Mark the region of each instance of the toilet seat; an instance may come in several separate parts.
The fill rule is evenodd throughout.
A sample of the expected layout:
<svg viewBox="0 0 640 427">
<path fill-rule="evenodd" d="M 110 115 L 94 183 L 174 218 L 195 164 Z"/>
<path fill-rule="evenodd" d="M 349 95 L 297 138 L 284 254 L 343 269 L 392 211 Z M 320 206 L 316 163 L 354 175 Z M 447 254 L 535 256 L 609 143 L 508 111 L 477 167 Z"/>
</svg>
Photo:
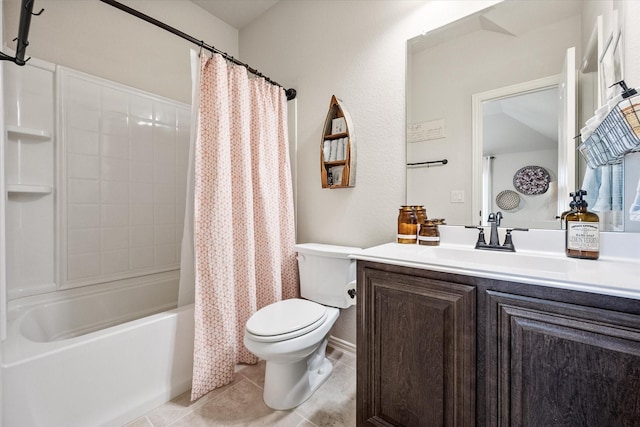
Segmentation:
<svg viewBox="0 0 640 427">
<path fill-rule="evenodd" d="M 294 298 L 280 301 L 262 308 L 252 315 L 246 323 L 246 331 L 250 335 L 252 340 L 260 342 L 273 342 L 282 341 L 298 337 L 314 330 L 320 326 L 327 318 L 327 308 L 320 304 L 307 300 Z"/>
</svg>

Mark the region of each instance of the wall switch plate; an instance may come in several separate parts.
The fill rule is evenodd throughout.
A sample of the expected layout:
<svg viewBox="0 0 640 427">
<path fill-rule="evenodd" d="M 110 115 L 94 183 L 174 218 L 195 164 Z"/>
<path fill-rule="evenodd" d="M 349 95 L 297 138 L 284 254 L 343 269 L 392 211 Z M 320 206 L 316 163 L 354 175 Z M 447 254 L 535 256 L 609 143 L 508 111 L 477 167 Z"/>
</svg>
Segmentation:
<svg viewBox="0 0 640 427">
<path fill-rule="evenodd" d="M 465 196 L 465 192 L 462 190 L 452 190 L 450 193 L 450 202 L 453 203 L 464 203 Z"/>
</svg>

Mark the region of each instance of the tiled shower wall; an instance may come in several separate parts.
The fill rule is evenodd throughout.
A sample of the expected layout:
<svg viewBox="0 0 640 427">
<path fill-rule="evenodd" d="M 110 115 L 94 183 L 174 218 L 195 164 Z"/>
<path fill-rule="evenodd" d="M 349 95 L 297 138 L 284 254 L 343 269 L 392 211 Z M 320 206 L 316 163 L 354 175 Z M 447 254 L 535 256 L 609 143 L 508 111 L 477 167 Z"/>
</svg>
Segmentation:
<svg viewBox="0 0 640 427">
<path fill-rule="evenodd" d="M 179 268 L 180 249 L 185 202 L 190 120 L 188 106 L 141 92 L 91 76 L 58 67 L 57 74 L 60 114 L 60 136 L 59 157 L 61 164 L 59 179 L 61 199 L 60 210 L 60 287 L 74 287 L 165 271 Z"/>
</svg>

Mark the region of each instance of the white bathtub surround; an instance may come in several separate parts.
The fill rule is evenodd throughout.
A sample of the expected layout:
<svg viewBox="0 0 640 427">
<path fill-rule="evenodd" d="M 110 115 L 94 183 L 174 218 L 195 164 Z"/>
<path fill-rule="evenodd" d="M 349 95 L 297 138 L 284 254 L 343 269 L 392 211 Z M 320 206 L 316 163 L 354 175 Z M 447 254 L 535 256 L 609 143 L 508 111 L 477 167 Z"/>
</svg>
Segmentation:
<svg viewBox="0 0 640 427">
<path fill-rule="evenodd" d="M 186 182 L 189 112 L 185 105 L 33 58 L 26 67 L 11 67 L 3 82 L 10 91 L 4 100 L 8 118 L 6 156 L 7 200 L 7 270 L 9 300 L 7 338 L 2 344 L 2 420 L 7 426 L 54 425 L 117 425 L 190 388 L 193 358 L 193 306 L 176 311 L 179 257 Z"/>
<path fill-rule="evenodd" d="M 23 67 L 3 63 L 5 96 L 3 105 L 7 113 L 7 137 L 3 149 L 5 155 L 7 246 L 7 278 L 9 299 L 177 269 L 178 265 L 186 178 L 189 120 L 189 112 L 186 105 L 33 58 Z"/>
<path fill-rule="evenodd" d="M 190 386 L 192 367 L 193 306 L 166 311 L 175 305 L 177 290 L 177 272 L 159 274 L 154 282 L 137 280 L 115 286 L 111 284 L 36 296 L 10 302 L 8 339 L 3 343 L 2 371 L 3 383 L 3 420 L 6 426 L 119 426 L 187 390 Z M 123 301 L 127 307 L 129 314 L 123 313 Z"/>
<path fill-rule="evenodd" d="M 260 79 L 249 79 L 246 68 L 228 64 L 220 55 L 203 55 L 201 59 L 201 82 L 198 138 L 195 149 L 194 237 L 195 259 L 195 313 L 194 366 L 192 399 L 196 399 L 209 391 L 233 381 L 235 363 L 256 363 L 258 359 L 243 346 L 244 328 L 247 320 L 256 310 L 274 302 L 297 295 L 297 268 L 294 249 L 295 232 L 291 175 L 289 162 L 286 97 L 283 89 Z"/>
<path fill-rule="evenodd" d="M 56 67 L 60 115 L 59 173 L 59 206 L 60 288 L 75 287 L 170 270 L 178 268 L 184 211 L 190 119 L 188 106 L 63 67 Z"/>
</svg>

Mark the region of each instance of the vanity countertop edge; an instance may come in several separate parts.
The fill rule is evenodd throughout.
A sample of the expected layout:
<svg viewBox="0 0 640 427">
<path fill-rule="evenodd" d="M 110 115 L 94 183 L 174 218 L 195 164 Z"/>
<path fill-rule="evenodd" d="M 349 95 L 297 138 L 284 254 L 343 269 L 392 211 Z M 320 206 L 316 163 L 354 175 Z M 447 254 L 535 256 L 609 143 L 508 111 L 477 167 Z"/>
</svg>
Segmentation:
<svg viewBox="0 0 640 427">
<path fill-rule="evenodd" d="M 475 250 L 471 247 L 458 245 L 425 246 L 413 244 L 388 243 L 365 249 L 351 255 L 353 259 L 420 269 L 537 285 L 640 300 L 640 260 L 630 259 L 602 258 L 598 260 L 588 260 L 567 258 L 564 254 L 526 251 L 510 253 Z"/>
</svg>

